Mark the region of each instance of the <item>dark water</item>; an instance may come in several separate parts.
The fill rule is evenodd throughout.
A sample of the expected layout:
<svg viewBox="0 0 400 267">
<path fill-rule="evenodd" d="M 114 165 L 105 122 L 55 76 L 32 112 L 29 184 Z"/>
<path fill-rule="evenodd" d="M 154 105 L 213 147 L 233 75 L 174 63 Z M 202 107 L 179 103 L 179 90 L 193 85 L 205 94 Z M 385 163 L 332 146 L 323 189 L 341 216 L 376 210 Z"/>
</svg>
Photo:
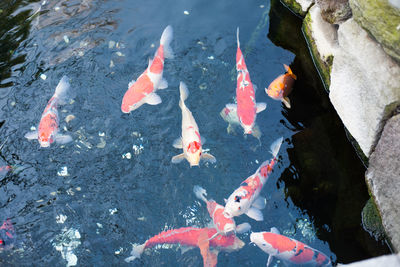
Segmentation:
<svg viewBox="0 0 400 267">
<path fill-rule="evenodd" d="M 388 253 L 388 247 L 376 241 L 361 227 L 361 211 L 368 198 L 363 176 L 365 171 L 347 139 L 341 123 L 330 104 L 312 64 L 300 30 L 301 21 L 276 1 L 164 1 L 86 1 L 39 2 L 33 1 L 3 1 L 0 5 L 1 56 L 0 61 L 0 144 L 5 143 L 0 155 L 0 165 L 19 165 L 19 172 L 9 174 L 0 181 L 0 213 L 3 218 L 11 218 L 20 241 L 14 250 L 1 252 L 0 263 L 11 265 L 62 266 L 68 263 L 63 257 L 76 255 L 79 266 L 95 266 L 126 265 L 123 259 L 129 255 L 132 243 L 140 243 L 163 230 L 188 226 L 205 226 L 210 221 L 205 207 L 199 204 L 192 192 L 193 185 L 198 184 L 206 188 L 209 196 L 221 203 L 243 180 L 254 172 L 262 161 L 270 158 L 269 145 L 280 136 L 285 137 L 278 164 L 262 193 L 268 200 L 263 222 L 256 222 L 243 215 L 236 222 L 250 222 L 254 231 L 266 231 L 275 226 L 284 234 L 308 244 L 330 256 L 334 262 L 346 263 Z M 259 88 L 256 94 L 257 100 L 268 104 L 267 110 L 258 115 L 257 120 L 262 132 L 261 147 L 253 136 L 243 137 L 241 130 L 229 135 L 219 113 L 226 103 L 231 103 L 235 94 L 235 28 L 239 26 L 242 47 L 252 80 Z M 164 102 L 156 106 L 146 105 L 128 115 L 120 113 L 120 105 L 129 81 L 138 77 L 146 67 L 148 58 L 153 56 L 162 31 L 168 23 L 174 27 L 173 48 L 177 57 L 166 61 L 164 76 L 169 81 L 169 88 L 158 92 Z M 189 168 L 187 162 L 172 166 L 169 159 L 181 151 L 172 147 L 172 143 L 180 134 L 179 83 L 182 79 L 188 85 L 190 95 L 186 103 L 194 115 L 211 153 L 218 159 L 215 165 L 204 164 L 199 168 Z M 39 148 L 38 142 L 25 140 L 24 134 L 39 123 L 41 114 L 62 75 L 69 75 L 75 102 L 61 107 L 60 125 L 74 136 L 74 142 L 64 146 L 54 145 L 47 149 Z M 199 250 L 192 250 L 182 255 L 174 249 L 155 249 L 134 262 L 134 266 L 202 266 Z M 292 109 L 286 111 L 281 103 L 267 97 L 263 88 L 284 70 L 282 63 L 290 64 L 299 78 L 291 95 Z M 230 254 L 220 253 L 218 266 L 264 266 L 268 256 L 254 245 L 247 245 L 241 250 Z M 66 165 L 69 176 L 57 175 Z M 64 119 L 71 114 L 77 117 L 67 124 Z M 248 233 L 240 236 L 245 242 L 249 242 Z M 122 158 L 129 151 L 132 159 Z"/>
</svg>

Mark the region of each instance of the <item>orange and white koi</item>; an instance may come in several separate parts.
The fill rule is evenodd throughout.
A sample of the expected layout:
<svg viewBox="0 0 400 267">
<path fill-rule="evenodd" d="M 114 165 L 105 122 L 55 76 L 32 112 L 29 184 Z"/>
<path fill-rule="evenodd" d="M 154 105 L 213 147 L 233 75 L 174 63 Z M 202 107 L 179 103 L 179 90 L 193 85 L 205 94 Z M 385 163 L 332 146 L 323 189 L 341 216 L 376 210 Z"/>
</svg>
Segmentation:
<svg viewBox="0 0 400 267">
<path fill-rule="evenodd" d="M 312 266 L 332 266 L 331 260 L 323 253 L 301 242 L 294 239 L 289 238 L 285 236 L 281 235 L 277 229 L 273 227 L 270 232 L 263 232 L 251 233 L 250 238 L 251 242 L 255 243 L 260 249 L 269 254 L 268 262 L 267 263 L 267 267 L 271 264 L 273 257 L 275 257 L 291 265 Z"/>
<path fill-rule="evenodd" d="M 205 139 L 201 137 L 197 124 L 191 112 L 187 107 L 184 101 L 188 98 L 189 92 L 184 82 L 180 82 L 180 98 L 179 105 L 182 111 L 182 132 L 181 138 L 176 139 L 173 144 L 174 148 L 183 149 L 183 153 L 172 157 L 172 163 L 180 163 L 183 159 L 187 159 L 191 167 L 192 166 L 198 166 L 200 159 L 215 163 L 216 161 L 215 157 L 208 153 L 203 153 L 202 145 Z"/>
<path fill-rule="evenodd" d="M 239 188 L 234 191 L 229 197 L 225 204 L 224 214 L 230 217 L 238 216 L 245 214 L 257 221 L 263 221 L 263 215 L 260 210 L 266 206 L 266 200 L 264 197 L 260 197 L 259 195 L 269 176 L 272 171 L 274 166 L 277 162 L 277 155 L 283 140 L 282 136 L 271 145 L 271 152 L 273 157 L 269 162 L 268 160 L 262 163 L 255 173 L 242 182 Z"/>
<path fill-rule="evenodd" d="M 138 108 L 145 103 L 152 105 L 160 104 L 162 101 L 159 95 L 155 93 L 157 89 L 164 89 L 168 87 L 168 82 L 163 78 L 164 60 L 166 58 L 173 58 L 173 53 L 170 46 L 173 36 L 173 28 L 169 25 L 164 30 L 161 36 L 160 45 L 155 54 L 153 60 L 149 60 L 148 68 L 138 77 L 137 81 L 131 81 L 128 86 L 128 89 L 125 94 L 122 101 L 121 109 L 123 113 L 129 113 Z"/>
<path fill-rule="evenodd" d="M 283 102 L 287 108 L 291 108 L 290 101 L 289 97 L 288 96 L 292 90 L 292 85 L 293 87 L 294 82 L 297 78 L 290 68 L 290 67 L 284 64 L 285 69 L 287 73 L 281 75 L 274 80 L 268 87 L 269 88 L 265 88 L 266 93 L 272 98 L 276 100 L 279 100 Z"/>
<path fill-rule="evenodd" d="M 134 245 L 130 257 L 126 258 L 125 261 L 129 262 L 141 256 L 145 249 L 149 249 L 160 244 L 177 244 L 181 246 L 192 247 L 199 247 L 203 258 L 204 266 L 216 266 L 217 262 L 217 258 L 219 251 L 223 251 L 230 252 L 241 249 L 245 245 L 244 242 L 234 235 L 224 236 L 219 236 L 210 240 L 211 237 L 214 236 L 217 231 L 213 228 L 205 228 L 185 227 L 182 228 L 165 231 L 149 239 L 143 245 Z"/>
<path fill-rule="evenodd" d="M 67 93 L 70 87 L 69 81 L 67 76 L 63 76 L 56 88 L 54 94 L 48 103 L 42 115 L 39 125 L 38 130 L 30 132 L 24 135 L 28 139 L 38 139 L 41 147 L 49 147 L 51 143 L 56 142 L 62 144 L 72 141 L 72 137 L 68 135 L 64 135 L 58 134 L 59 118 L 57 109 L 58 105 L 64 104 L 67 98 Z"/>
<path fill-rule="evenodd" d="M 237 83 L 236 94 L 237 104 L 227 104 L 226 107 L 229 111 L 237 113 L 237 116 L 241 126 L 243 127 L 245 134 L 252 134 L 255 129 L 257 129 L 255 121 L 256 121 L 256 114 L 266 109 L 266 103 L 256 103 L 255 94 L 255 87 L 252 83 L 250 77 L 247 67 L 245 63 L 244 57 L 240 48 L 239 35 L 239 28 L 237 28 L 237 43 L 236 64 L 236 68 L 238 73 L 237 78 Z"/>
<path fill-rule="evenodd" d="M 207 200 L 206 197 L 207 193 L 205 189 L 197 185 L 195 185 L 193 190 L 197 198 L 198 198 L 206 203 L 209 214 L 213 222 L 213 224 L 217 232 L 214 237 L 220 234 L 224 235 L 228 235 L 236 233 L 243 233 L 249 231 L 252 227 L 247 223 L 243 223 L 236 226 L 234 219 L 231 217 L 227 217 L 224 213 L 224 206 L 219 204 L 214 200 Z"/>
</svg>

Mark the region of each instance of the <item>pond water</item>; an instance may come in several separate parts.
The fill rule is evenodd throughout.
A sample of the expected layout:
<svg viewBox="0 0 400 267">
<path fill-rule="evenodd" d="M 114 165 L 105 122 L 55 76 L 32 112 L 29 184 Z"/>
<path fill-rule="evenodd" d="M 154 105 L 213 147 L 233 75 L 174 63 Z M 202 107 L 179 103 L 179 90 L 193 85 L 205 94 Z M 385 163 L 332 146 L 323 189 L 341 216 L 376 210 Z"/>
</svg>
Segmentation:
<svg viewBox="0 0 400 267">
<path fill-rule="evenodd" d="M 346 263 L 388 253 L 389 249 L 383 241 L 377 241 L 362 229 L 361 210 L 369 198 L 364 179 L 364 168 L 346 137 L 343 126 L 330 103 L 314 68 L 301 32 L 301 21 L 277 1 L 188 1 L 178 0 L 126 1 L 3 1 L 0 5 L 0 146 L 0 166 L 13 165 L 17 170 L 0 177 L 0 220 L 11 219 L 19 240 L 13 249 L 0 252 L 0 263 L 6 265 L 64 266 L 77 260 L 78 266 L 111 266 L 128 265 L 123 260 L 130 255 L 131 243 L 141 243 L 164 230 L 190 226 L 205 227 L 210 220 L 204 204 L 200 203 L 192 192 L 194 185 L 200 185 L 208 190 L 208 195 L 221 204 L 243 180 L 255 172 L 261 162 L 270 158 L 269 145 L 281 135 L 284 139 L 279 156 L 279 161 L 261 194 L 267 198 L 268 203 L 263 212 L 265 221 L 257 222 L 243 215 L 236 222 L 250 222 L 253 231 L 268 231 L 272 227 L 325 253 L 335 262 Z M 241 129 L 228 135 L 226 122 L 218 115 L 225 104 L 234 102 L 236 81 L 235 59 L 236 47 L 236 27 L 240 27 L 241 45 L 252 80 L 260 88 L 256 93 L 257 102 L 267 102 L 267 109 L 257 115 L 257 122 L 262 132 L 260 142 L 252 136 L 244 137 Z M 175 59 L 165 61 L 164 76 L 170 84 L 168 88 L 158 92 L 163 102 L 156 106 L 145 105 L 130 114 L 123 114 L 120 109 L 121 101 L 129 83 L 143 72 L 156 49 L 163 29 L 170 24 L 174 29 L 173 47 Z M 186 104 L 193 114 L 206 141 L 205 147 L 217 158 L 217 163 L 190 168 L 188 162 L 171 165 L 171 157 L 181 152 L 171 146 L 181 131 L 181 112 L 178 105 L 180 81 L 185 81 L 190 91 Z M 62 75 L 70 76 L 73 101 L 60 108 L 60 128 L 73 136 L 74 141 L 63 146 L 53 144 L 48 148 L 40 148 L 37 141 L 29 141 L 23 137 L 33 127 L 37 127 L 42 113 Z M 197 248 L 182 255 L 174 248 L 157 248 L 130 264 L 136 266 L 202 266 L 202 258 Z M 219 254 L 217 266 L 265 266 L 267 255 L 254 245 L 249 245 L 249 232 L 238 236 L 247 243 L 241 251 Z M 291 96 L 292 109 L 288 110 L 281 103 L 268 97 L 263 89 L 275 78 L 284 72 L 283 63 L 290 64 L 298 78 Z M 76 117 L 71 122 L 64 121 L 70 114 Z M 279 267 L 282 263 L 275 260 L 273 264 Z"/>
</svg>

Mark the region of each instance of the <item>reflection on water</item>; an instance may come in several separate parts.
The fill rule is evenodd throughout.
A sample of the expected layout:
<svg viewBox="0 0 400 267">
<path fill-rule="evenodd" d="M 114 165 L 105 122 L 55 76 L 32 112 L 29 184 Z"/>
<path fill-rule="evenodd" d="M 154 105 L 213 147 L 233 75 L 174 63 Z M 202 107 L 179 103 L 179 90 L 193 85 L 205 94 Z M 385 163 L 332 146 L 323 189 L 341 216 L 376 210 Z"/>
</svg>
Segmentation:
<svg viewBox="0 0 400 267">
<path fill-rule="evenodd" d="M 130 1 L 9 1 L 0 3 L 0 50 L 0 166 L 20 166 L 19 172 L 10 172 L 0 179 L 0 210 L 3 217 L 9 217 L 14 224 L 20 243 L 14 250 L 1 252 L 0 263 L 18 265 L 59 266 L 76 263 L 83 266 L 104 265 L 122 265 L 129 254 L 131 243 L 141 243 L 163 230 L 188 226 L 204 227 L 210 222 L 209 215 L 191 192 L 194 184 L 202 185 L 220 203 L 267 158 L 270 143 L 281 136 L 285 137 L 278 164 L 262 193 L 269 201 L 263 212 L 265 220 L 259 223 L 241 215 L 236 223 L 250 222 L 254 231 L 267 231 L 275 225 L 282 233 L 320 250 L 337 262 L 348 262 L 387 253 L 387 248 L 372 238 L 361 227 L 361 210 L 368 197 L 363 177 L 365 171 L 343 133 L 343 128 L 328 100 L 310 59 L 300 31 L 300 21 L 274 0 L 269 4 L 264 1 L 215 1 L 153 0 L 138 3 Z M 262 133 L 260 143 L 256 138 L 226 133 L 226 122 L 218 115 L 226 103 L 233 103 L 236 83 L 235 58 L 236 26 L 240 26 L 242 47 L 253 84 L 258 85 L 256 101 L 267 102 L 267 109 L 256 117 Z M 173 25 L 175 34 L 172 44 L 176 57 L 165 64 L 164 76 L 170 87 L 159 93 L 164 103 L 156 106 L 145 105 L 129 115 L 120 113 L 120 104 L 129 82 L 141 75 L 156 48 L 163 28 L 169 24 Z M 182 79 L 191 89 L 191 95 L 187 101 L 203 135 L 207 137 L 206 147 L 219 160 L 215 165 L 205 164 L 198 168 L 190 168 L 186 165 L 173 165 L 169 162 L 175 151 L 171 144 L 179 135 L 181 121 L 178 84 Z M 33 126 L 38 124 L 41 114 L 57 83 L 64 74 L 70 77 L 74 100 L 62 107 L 60 128 L 72 133 L 74 142 L 41 150 L 36 142 L 29 142 L 22 136 Z M 155 250 L 133 264 L 149 266 L 200 266 L 202 261 L 199 251 L 194 249 L 180 256 L 175 250 Z M 290 97 L 292 109 L 284 109 L 281 103 L 267 97 L 263 89 L 282 72 L 282 63 L 289 64 L 299 78 Z M 219 266 L 264 266 L 268 257 L 251 244 L 236 253 L 220 253 L 218 261 Z M 248 244 L 249 238 L 247 233 L 239 236 Z"/>
</svg>

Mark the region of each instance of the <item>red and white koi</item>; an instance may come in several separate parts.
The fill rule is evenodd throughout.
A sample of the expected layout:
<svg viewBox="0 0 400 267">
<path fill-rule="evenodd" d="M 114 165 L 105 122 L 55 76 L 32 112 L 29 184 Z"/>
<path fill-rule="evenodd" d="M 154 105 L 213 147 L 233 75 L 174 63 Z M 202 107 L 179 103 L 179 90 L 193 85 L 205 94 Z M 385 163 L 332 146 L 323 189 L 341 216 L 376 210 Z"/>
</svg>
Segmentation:
<svg viewBox="0 0 400 267">
<path fill-rule="evenodd" d="M 145 103 L 152 105 L 160 104 L 162 101 L 159 95 L 155 93 L 157 89 L 164 89 L 168 87 L 168 82 L 163 78 L 164 60 L 166 58 L 174 58 L 170 44 L 173 37 L 173 29 L 169 24 L 164 30 L 161 36 L 160 45 L 155 54 L 153 60 L 149 60 L 148 68 L 138 77 L 137 81 L 132 80 L 128 85 L 128 89 L 125 94 L 122 101 L 121 109 L 123 113 L 129 113 L 138 108 Z"/>
<path fill-rule="evenodd" d="M 213 222 L 214 226 L 217 231 L 214 237 L 220 234 L 224 235 L 228 235 L 236 233 L 243 233 L 250 230 L 251 226 L 247 223 L 243 223 L 237 226 L 236 225 L 234 219 L 231 217 L 227 217 L 224 213 L 224 206 L 219 204 L 214 200 L 207 200 L 206 197 L 207 193 L 205 189 L 197 185 L 195 185 L 193 190 L 197 198 L 198 198 L 206 203 L 209 214 Z"/>
<path fill-rule="evenodd" d="M 263 221 L 263 215 L 260 210 L 266 206 L 266 199 L 263 197 L 258 197 L 269 176 L 272 171 L 274 166 L 277 162 L 277 155 L 283 140 L 282 136 L 271 144 L 271 151 L 273 158 L 269 161 L 263 162 L 256 172 L 241 183 L 240 187 L 231 194 L 226 202 L 224 212 L 226 216 L 231 217 L 238 216 L 245 214 L 257 221 Z"/>
<path fill-rule="evenodd" d="M 13 247 L 16 241 L 16 236 L 15 231 L 10 219 L 7 219 L 7 220 L 3 222 L 3 224 L 0 228 L 0 250 L 9 249 Z"/>
<path fill-rule="evenodd" d="M 57 109 L 58 105 L 64 104 L 67 98 L 67 93 L 70 87 L 69 81 L 67 76 L 63 76 L 56 88 L 54 94 L 48 103 L 42 115 L 39 125 L 38 130 L 30 132 L 24 135 L 28 139 L 38 139 L 41 147 L 49 147 L 51 143 L 56 142 L 62 144 L 72 141 L 72 137 L 68 135 L 62 135 L 58 134 L 59 118 Z"/>
<path fill-rule="evenodd" d="M 126 258 L 125 261 L 129 262 L 141 256 L 145 249 L 149 249 L 160 244 L 177 244 L 181 246 L 194 247 L 199 247 L 203 258 L 204 266 L 216 266 L 217 262 L 217 258 L 219 251 L 223 251 L 230 252 L 241 249 L 245 245 L 244 242 L 234 235 L 224 236 L 222 235 L 210 240 L 211 237 L 214 236 L 217 230 L 213 228 L 205 228 L 185 227 L 182 228 L 165 231 L 149 239 L 143 245 L 134 245 L 130 257 Z"/>
<path fill-rule="evenodd" d="M 240 48 L 239 35 L 239 28 L 237 28 L 237 43 L 236 64 L 236 68 L 238 73 L 237 78 L 237 83 L 236 94 L 237 104 L 227 104 L 226 107 L 230 112 L 236 112 L 239 121 L 244 130 L 244 134 L 252 134 L 254 130 L 258 130 L 255 122 L 256 120 L 256 114 L 266 109 L 266 103 L 256 103 L 255 94 L 255 87 L 252 83 L 250 77 L 247 67 L 245 63 L 244 57 Z"/>
<path fill-rule="evenodd" d="M 251 242 L 255 243 L 260 249 L 269 254 L 268 262 L 267 263 L 267 267 L 271 264 L 273 257 L 275 257 L 291 265 L 312 266 L 332 266 L 331 260 L 323 253 L 301 242 L 294 239 L 289 238 L 285 236 L 281 235 L 277 229 L 273 227 L 270 232 L 263 232 L 251 233 L 250 238 Z"/>
<path fill-rule="evenodd" d="M 6 165 L 8 166 L 1 166 L 0 169 L 0 175 L 4 175 L 6 174 L 12 170 L 12 166 Z"/>
<path fill-rule="evenodd" d="M 265 88 L 266 93 L 273 99 L 282 101 L 287 108 L 291 108 L 290 101 L 288 97 L 292 89 L 294 82 L 297 78 L 290 68 L 290 67 L 284 64 L 284 67 L 287 72 L 287 73 L 281 75 L 274 80 L 268 87 L 269 88 Z"/>
<path fill-rule="evenodd" d="M 189 92 L 184 82 L 180 82 L 180 98 L 179 105 L 182 111 L 182 132 L 181 138 L 176 139 L 173 144 L 174 148 L 183 149 L 183 153 L 172 157 L 172 163 L 180 163 L 183 159 L 187 159 L 191 167 L 192 166 L 198 166 L 200 159 L 215 163 L 216 161 L 215 157 L 208 153 L 203 153 L 202 145 L 204 142 L 204 138 L 201 137 L 197 124 L 191 112 L 187 107 L 184 101 L 188 98 Z"/>
</svg>

